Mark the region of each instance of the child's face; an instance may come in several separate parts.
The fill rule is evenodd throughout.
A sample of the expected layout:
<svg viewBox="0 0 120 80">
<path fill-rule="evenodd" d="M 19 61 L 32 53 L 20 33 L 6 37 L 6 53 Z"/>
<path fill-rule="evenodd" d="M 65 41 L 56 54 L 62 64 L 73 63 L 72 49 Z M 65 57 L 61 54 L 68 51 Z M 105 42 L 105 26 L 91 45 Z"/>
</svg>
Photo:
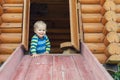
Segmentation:
<svg viewBox="0 0 120 80">
<path fill-rule="evenodd" d="M 36 27 L 34 31 L 39 37 L 40 38 L 42 38 L 46 33 L 46 27 L 44 26 L 39 26 L 37 27 Z"/>
</svg>

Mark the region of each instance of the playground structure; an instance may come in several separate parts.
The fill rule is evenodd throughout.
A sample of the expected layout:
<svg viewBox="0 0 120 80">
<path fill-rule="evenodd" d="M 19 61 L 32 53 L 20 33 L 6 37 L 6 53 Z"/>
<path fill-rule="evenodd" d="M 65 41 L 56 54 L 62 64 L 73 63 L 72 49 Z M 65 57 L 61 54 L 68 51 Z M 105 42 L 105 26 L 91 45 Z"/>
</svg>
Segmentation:
<svg viewBox="0 0 120 80">
<path fill-rule="evenodd" d="M 120 18 L 120 11 L 119 7 L 120 5 L 120 1 L 118 0 L 113 0 L 115 1 L 109 0 L 70 0 L 72 1 L 66 0 L 51 0 L 53 1 L 45 0 L 41 0 L 41 2 L 37 0 L 0 0 L 1 5 L 0 8 L 0 58 L 0 62 L 4 62 L 12 53 L 21 43 L 25 47 L 25 51 L 29 49 L 29 44 L 32 34 L 33 36 L 33 31 L 32 27 L 34 22 L 37 20 L 43 20 L 47 22 L 48 26 L 48 31 L 47 33 L 50 38 L 52 47 L 51 49 L 51 53 L 58 54 L 58 53 L 62 53 L 63 49 L 67 49 L 71 47 L 78 51 L 81 51 L 81 55 L 82 53 L 81 47 L 82 49 L 81 42 L 84 42 L 90 50 L 94 56 L 98 59 L 100 63 L 112 63 L 116 64 L 119 63 L 120 48 L 119 43 L 120 39 L 119 38 L 119 34 L 120 30 L 119 26 Z M 42 7 L 40 9 L 40 11 L 38 7 Z M 108 5 L 110 3 L 113 5 Z M 87 62 L 85 62 L 89 64 L 91 63 Z M 61 48 L 60 50 L 60 46 L 61 44 Z M 41 11 L 42 9 L 42 12 L 38 12 Z M 97 80 L 96 77 L 95 80 Z"/>
<path fill-rule="evenodd" d="M 76 2 L 77 6 L 76 8 L 74 4 L 69 4 L 68 0 L 59 1 L 59 0 L 55 2 L 54 0 L 49 2 L 48 0 L 39 2 L 41 1 L 32 0 L 28 3 L 27 1 L 25 4 L 24 0 L 17 0 L 19 1 L 13 0 L 0 0 L 0 5 L 1 3 L 0 10 L 0 58 L 0 62 L 4 62 L 11 54 L 17 47 L 21 42 L 23 43 L 27 50 L 28 50 L 29 44 L 31 37 L 33 34 L 33 30 L 32 26 L 36 20 L 45 20 L 48 25 L 48 30 L 47 34 L 49 35 L 51 42 L 52 46 L 51 53 L 62 53 L 62 51 L 60 48 L 60 44 L 65 43 L 63 42 L 71 42 L 67 44 L 67 45 L 71 45 L 72 41 L 72 46 L 74 45 L 75 49 L 79 49 L 79 41 L 78 39 L 82 40 L 89 48 L 97 59 L 102 63 L 106 63 L 106 61 L 108 61 L 118 63 L 119 61 L 119 56 L 115 55 L 119 55 L 120 51 L 119 46 L 119 34 L 120 30 L 119 25 L 120 20 L 119 15 L 120 11 L 119 8 L 119 4 L 120 4 L 119 0 L 110 1 L 108 0 L 80 0 Z M 76 12 L 78 13 L 74 13 L 71 9 L 72 14 L 77 16 L 75 16 L 70 20 L 69 6 L 73 7 L 73 10 L 77 9 Z M 108 5 L 109 1 L 112 5 Z M 38 11 L 43 10 L 43 13 Z M 37 8 L 42 7 L 41 10 Z M 48 9 L 49 11 L 49 16 L 48 13 Z M 74 27 L 74 26 L 78 26 L 79 27 Z M 59 8 L 59 10 L 57 9 L 55 8 Z M 37 10 L 33 9 L 36 8 Z M 31 4 L 31 9 L 30 7 Z M 76 35 L 73 34 L 78 34 Z"/>
</svg>

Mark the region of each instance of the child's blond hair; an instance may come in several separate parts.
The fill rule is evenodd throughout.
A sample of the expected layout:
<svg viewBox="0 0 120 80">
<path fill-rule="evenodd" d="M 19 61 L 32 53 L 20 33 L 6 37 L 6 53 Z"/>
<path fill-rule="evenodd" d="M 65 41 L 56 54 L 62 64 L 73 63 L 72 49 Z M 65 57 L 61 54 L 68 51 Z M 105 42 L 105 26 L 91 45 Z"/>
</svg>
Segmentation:
<svg viewBox="0 0 120 80">
<path fill-rule="evenodd" d="M 34 29 L 40 26 L 46 27 L 47 26 L 45 22 L 43 21 L 36 21 L 34 25 Z"/>
</svg>

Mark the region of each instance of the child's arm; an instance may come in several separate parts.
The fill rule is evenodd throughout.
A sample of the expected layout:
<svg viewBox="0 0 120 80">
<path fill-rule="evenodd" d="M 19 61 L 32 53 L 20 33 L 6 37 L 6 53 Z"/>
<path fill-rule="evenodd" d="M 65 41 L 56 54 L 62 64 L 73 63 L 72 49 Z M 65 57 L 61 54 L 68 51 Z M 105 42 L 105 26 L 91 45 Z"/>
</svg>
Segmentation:
<svg viewBox="0 0 120 80">
<path fill-rule="evenodd" d="M 50 51 L 50 46 L 51 48 L 50 42 L 48 37 L 46 37 L 46 53 L 49 53 Z"/>
<path fill-rule="evenodd" d="M 36 56 L 37 52 L 36 54 L 36 48 L 38 40 L 38 37 L 35 35 L 34 35 L 31 40 L 30 52 L 31 52 L 33 56 Z"/>
</svg>

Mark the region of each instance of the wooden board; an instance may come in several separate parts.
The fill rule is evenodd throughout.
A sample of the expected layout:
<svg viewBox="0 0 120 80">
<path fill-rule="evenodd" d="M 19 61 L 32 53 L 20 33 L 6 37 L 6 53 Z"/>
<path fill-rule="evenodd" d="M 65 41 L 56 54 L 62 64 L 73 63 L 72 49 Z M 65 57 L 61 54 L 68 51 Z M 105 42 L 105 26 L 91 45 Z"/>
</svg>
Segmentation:
<svg viewBox="0 0 120 80">
<path fill-rule="evenodd" d="M 78 23 L 78 17 L 77 4 L 77 0 L 69 0 L 69 4 L 70 16 L 70 23 L 71 37 L 71 43 L 75 49 L 79 51 L 80 49 L 80 45 L 78 44 L 80 44 L 79 40 L 80 42 L 79 38 L 80 40 L 79 36 L 80 32 L 79 34 Z"/>
<path fill-rule="evenodd" d="M 62 55 L 64 54 L 55 54 L 41 55 L 35 58 L 32 57 L 28 55 L 22 55 L 24 54 L 24 50 L 23 50 L 22 46 L 17 48 L 17 49 L 7 61 L 3 65 L 1 69 L 0 67 L 0 80 L 9 80 L 7 79 L 14 80 L 113 80 L 113 79 L 102 66 L 97 60 L 91 53 L 89 49 L 82 43 L 82 53 L 83 54 Z M 14 61 L 14 65 L 13 63 Z"/>
</svg>

